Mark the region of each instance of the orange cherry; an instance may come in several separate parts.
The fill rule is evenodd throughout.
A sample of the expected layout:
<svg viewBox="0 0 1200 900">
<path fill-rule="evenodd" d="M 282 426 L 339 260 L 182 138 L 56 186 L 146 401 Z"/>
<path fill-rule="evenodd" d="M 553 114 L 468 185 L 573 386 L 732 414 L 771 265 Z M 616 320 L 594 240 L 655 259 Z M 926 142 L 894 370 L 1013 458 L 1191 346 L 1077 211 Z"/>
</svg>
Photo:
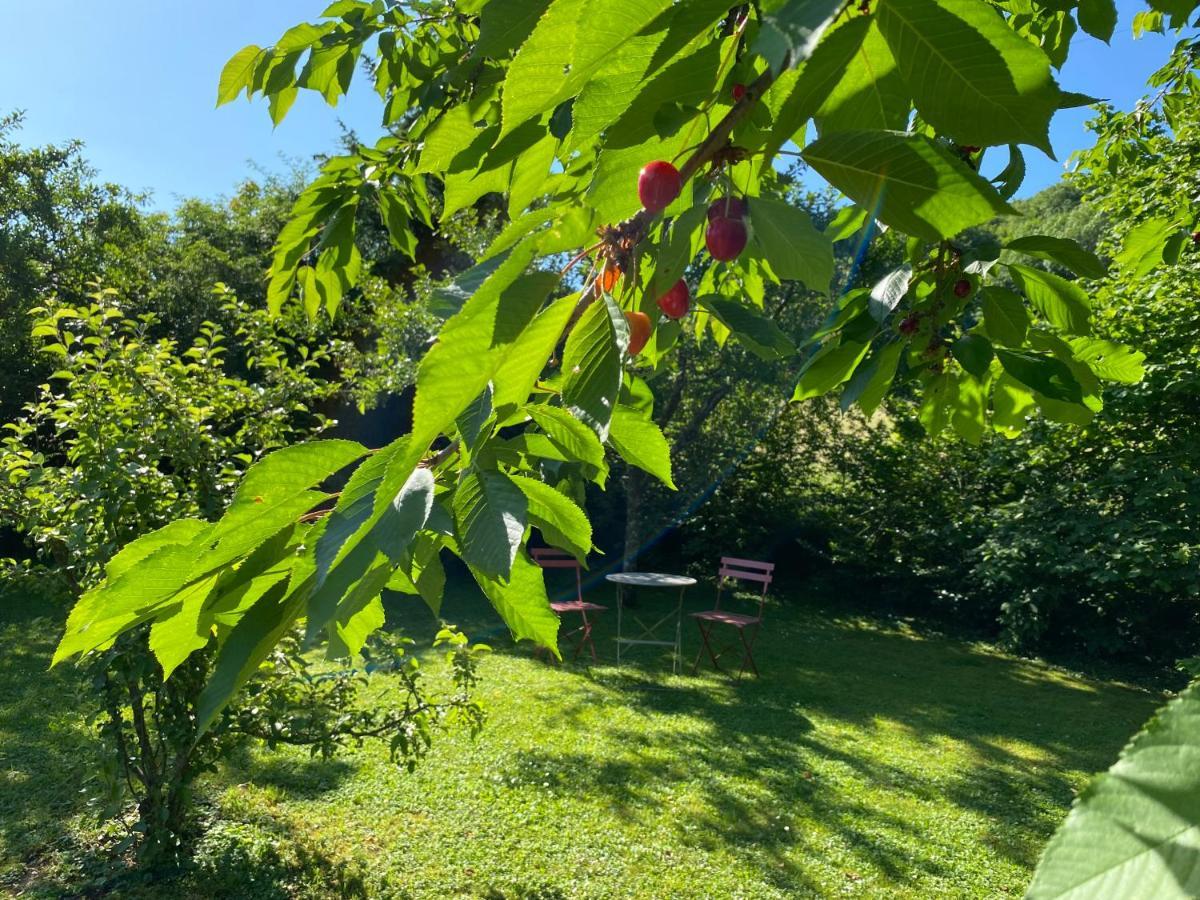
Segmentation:
<svg viewBox="0 0 1200 900">
<path fill-rule="evenodd" d="M 638 355 L 645 346 L 652 332 L 652 322 L 646 313 L 639 311 L 625 312 L 625 317 L 629 325 L 630 337 L 627 352 L 632 357 Z"/>
</svg>

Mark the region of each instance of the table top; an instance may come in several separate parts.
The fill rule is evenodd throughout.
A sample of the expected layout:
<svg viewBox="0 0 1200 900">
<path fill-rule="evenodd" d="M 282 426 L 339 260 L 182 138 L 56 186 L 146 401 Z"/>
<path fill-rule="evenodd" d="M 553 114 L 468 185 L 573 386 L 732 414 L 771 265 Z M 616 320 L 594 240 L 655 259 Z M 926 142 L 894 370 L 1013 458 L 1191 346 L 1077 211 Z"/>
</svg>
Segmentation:
<svg viewBox="0 0 1200 900">
<path fill-rule="evenodd" d="M 606 579 L 611 582 L 635 586 L 650 587 L 684 587 L 697 584 L 696 579 L 688 576 L 659 573 L 643 572 L 631 572 L 629 573 L 615 573 L 606 575 Z"/>
</svg>

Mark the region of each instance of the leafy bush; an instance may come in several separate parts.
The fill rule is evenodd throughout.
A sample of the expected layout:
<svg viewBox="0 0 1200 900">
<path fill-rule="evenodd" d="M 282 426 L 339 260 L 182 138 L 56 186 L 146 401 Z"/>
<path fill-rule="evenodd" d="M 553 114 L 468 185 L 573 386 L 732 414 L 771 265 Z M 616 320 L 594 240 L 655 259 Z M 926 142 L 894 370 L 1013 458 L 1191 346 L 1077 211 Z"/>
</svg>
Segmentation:
<svg viewBox="0 0 1200 900">
<path fill-rule="evenodd" d="M 13 418 L 50 370 L 49 359 L 34 352 L 25 313 L 53 294 L 67 302 L 86 304 L 91 281 L 110 278 L 120 268 L 112 249 L 132 245 L 144 238 L 144 221 L 138 207 L 139 198 L 115 185 L 99 183 L 83 157 L 79 141 L 34 148 L 22 147 L 16 139 L 24 114 L 0 115 L 0 310 L 0 373 L 0 421 Z"/>
<path fill-rule="evenodd" d="M 995 248 L 1032 230 L 1072 238 L 1113 262 L 1108 278 L 1077 280 L 1091 307 L 1098 335 L 1145 351 L 1144 378 L 1110 386 L 1102 409 L 1084 418 L 1047 415 L 1016 436 L 973 444 L 925 436 L 918 400 L 900 389 L 872 419 L 832 409 L 789 409 L 686 529 L 694 548 L 705 536 L 703 555 L 720 543 L 768 547 L 799 538 L 816 559 L 828 560 L 888 581 L 891 595 L 906 595 L 927 609 L 940 608 L 1026 652 L 1116 658 L 1164 667 L 1192 652 L 1200 636 L 1199 585 L 1194 577 L 1200 527 L 1200 442 L 1194 411 L 1200 399 L 1195 350 L 1200 344 L 1200 247 L 1186 234 L 1195 218 L 1188 190 L 1200 168 L 1200 123 L 1194 105 L 1180 103 L 1170 117 L 1147 109 L 1128 117 L 1106 109 L 1093 125 L 1099 142 L 1070 181 L 1018 205 L 1028 218 L 973 229 L 968 236 L 975 246 Z M 1066 275 L 1063 266 L 1037 257 L 1027 262 Z M 1114 155 L 1127 178 L 1114 179 Z"/>
<path fill-rule="evenodd" d="M 54 301 L 37 311 L 32 334 L 58 368 L 0 443 L 0 514 L 31 541 L 35 559 L 51 563 L 77 593 L 94 585 L 113 567 L 116 550 L 171 519 L 220 515 L 247 467 L 265 451 L 323 430 L 331 423 L 315 408 L 335 395 L 340 385 L 322 376 L 338 349 L 293 338 L 287 320 L 274 320 L 218 287 L 225 317 L 232 322 L 246 377 L 230 371 L 226 335 L 219 326 L 205 322 L 193 344 L 181 353 L 173 339 L 152 337 L 159 320 L 151 312 L 128 318 L 113 290 L 97 291 L 85 307 Z M 146 860 L 176 857 L 190 833 L 190 793 L 193 780 L 227 753 L 231 743 L 254 737 L 272 746 L 295 743 L 326 757 L 348 744 L 371 738 L 389 741 L 394 758 L 412 767 L 427 750 L 436 728 L 453 721 L 478 730 L 483 712 L 471 698 L 478 649 L 449 629 L 436 642 L 449 647 L 452 689 L 440 698 L 429 693 L 407 642 L 379 633 L 365 651 L 376 668 L 399 679 L 399 706 L 368 704 L 359 699 L 366 682 L 360 670 L 315 671 L 295 638 L 286 638 L 253 674 L 242 702 L 231 706 L 203 737 L 197 729 L 196 702 L 212 671 L 213 652 L 204 636 L 177 657 L 173 672 L 164 669 L 149 649 L 160 637 L 142 626 L 99 649 L 86 666 L 98 704 L 98 729 L 110 749 L 102 807 L 108 815 L 119 815 L 130 793 L 137 802 L 138 850 Z M 306 321 L 292 319 L 292 330 L 313 331 Z M 17 577 L 28 562 L 9 573 Z"/>
<path fill-rule="evenodd" d="M 324 429 L 328 422 L 310 407 L 336 388 L 317 374 L 325 353 L 308 351 L 232 296 L 225 297 L 229 314 L 241 319 L 239 330 L 256 383 L 228 373 L 225 335 L 216 325 L 204 325 L 194 344 L 181 352 L 172 339 L 152 337 L 158 318 L 148 313 L 132 319 L 123 313 L 120 300 L 111 289 L 95 292 L 86 306 L 54 300 L 34 313 L 33 337 L 58 368 L 16 422 L 8 423 L 0 451 L 0 513 L 31 542 L 35 558 L 52 564 L 77 593 L 96 583 L 119 547 L 176 516 L 213 515 L 223 509 L 241 473 L 263 450 Z M 182 665 L 175 683 L 164 688 L 162 670 L 148 650 L 145 629 L 124 636 L 89 663 L 88 673 L 101 710 L 100 731 L 110 748 L 105 810 L 116 814 L 128 788 L 139 802 L 139 825 L 150 837 L 147 854 L 173 853 L 181 832 L 190 782 L 208 764 L 204 746 L 193 751 L 194 725 L 191 703 L 210 667 L 201 655 Z"/>
<path fill-rule="evenodd" d="M 33 335 L 58 368 L 17 420 L 7 424 L 0 452 L 0 514 L 33 542 L 38 557 L 51 562 L 77 589 L 88 587 L 100 577 L 102 565 L 130 540 L 178 516 L 213 516 L 223 509 L 243 472 L 261 452 L 324 430 L 330 422 L 314 408 L 338 389 L 319 374 L 328 351 L 298 344 L 268 321 L 266 315 L 228 296 L 226 309 L 239 318 L 238 337 L 254 380 L 232 376 L 227 367 L 227 337 L 217 325 L 205 325 L 195 343 L 181 351 L 172 339 L 151 336 L 159 320 L 152 313 L 129 319 L 112 290 L 102 290 L 84 307 L 54 301 L 35 311 Z"/>
</svg>

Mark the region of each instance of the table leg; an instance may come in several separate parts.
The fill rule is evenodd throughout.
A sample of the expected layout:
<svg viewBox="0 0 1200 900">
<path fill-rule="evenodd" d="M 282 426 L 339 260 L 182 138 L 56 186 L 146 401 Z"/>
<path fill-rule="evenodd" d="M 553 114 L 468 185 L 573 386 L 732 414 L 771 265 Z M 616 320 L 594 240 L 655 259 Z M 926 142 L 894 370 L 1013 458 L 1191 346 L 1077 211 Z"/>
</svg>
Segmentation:
<svg viewBox="0 0 1200 900">
<path fill-rule="evenodd" d="M 617 617 L 617 665 L 621 666 L 622 634 L 623 585 L 617 582 L 616 589 Z"/>
<path fill-rule="evenodd" d="M 681 588 L 677 604 L 676 615 L 676 629 L 672 671 L 673 675 L 678 673 L 680 663 L 681 649 L 682 613 L 682 604 L 685 588 Z"/>
</svg>

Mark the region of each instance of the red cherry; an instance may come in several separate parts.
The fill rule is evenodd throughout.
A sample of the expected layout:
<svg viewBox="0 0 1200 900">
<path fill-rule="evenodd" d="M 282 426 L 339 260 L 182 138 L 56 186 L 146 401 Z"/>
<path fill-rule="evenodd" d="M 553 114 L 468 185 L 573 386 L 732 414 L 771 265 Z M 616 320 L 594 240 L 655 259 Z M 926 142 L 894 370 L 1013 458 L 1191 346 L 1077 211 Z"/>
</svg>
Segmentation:
<svg viewBox="0 0 1200 900">
<path fill-rule="evenodd" d="M 953 287 L 953 291 L 956 297 L 961 298 L 965 298 L 971 293 L 972 288 L 971 282 L 967 279 L 963 278 L 956 281 Z"/>
<path fill-rule="evenodd" d="M 898 327 L 899 332 L 906 336 L 911 336 L 918 330 L 919 324 L 919 319 L 914 313 L 902 320 Z"/>
<path fill-rule="evenodd" d="M 745 97 L 747 89 L 745 85 L 741 83 L 735 83 L 732 88 L 732 97 L 735 102 L 739 102 Z"/>
<path fill-rule="evenodd" d="M 716 217 L 709 222 L 705 234 L 705 240 L 709 253 L 718 261 L 730 261 L 736 258 L 745 248 L 748 238 L 746 226 L 741 219 L 734 218 Z"/>
<path fill-rule="evenodd" d="M 690 294 L 688 286 L 684 280 L 680 279 L 665 293 L 657 301 L 657 305 L 666 316 L 672 319 L 679 319 L 687 314 L 690 304 Z"/>
<path fill-rule="evenodd" d="M 707 217 L 709 221 L 718 218 L 744 219 L 748 210 L 745 199 L 733 196 L 719 198 L 710 204 L 707 211 Z"/>
<path fill-rule="evenodd" d="M 671 204 L 681 193 L 682 183 L 679 171 L 671 163 L 659 160 L 647 164 L 640 172 L 638 182 L 638 193 L 640 201 L 645 209 L 652 213 L 657 213 Z"/>
<path fill-rule="evenodd" d="M 1200 245 L 1200 231 L 1192 232 L 1191 238 L 1194 244 Z"/>
<path fill-rule="evenodd" d="M 973 145 L 964 145 L 960 147 L 961 152 L 967 155 L 973 155 L 979 153 L 981 149 L 981 147 Z"/>
<path fill-rule="evenodd" d="M 652 331 L 652 322 L 646 313 L 639 311 L 632 311 L 624 314 L 629 326 L 630 336 L 627 352 L 631 357 L 639 354 L 646 344 Z"/>
</svg>

